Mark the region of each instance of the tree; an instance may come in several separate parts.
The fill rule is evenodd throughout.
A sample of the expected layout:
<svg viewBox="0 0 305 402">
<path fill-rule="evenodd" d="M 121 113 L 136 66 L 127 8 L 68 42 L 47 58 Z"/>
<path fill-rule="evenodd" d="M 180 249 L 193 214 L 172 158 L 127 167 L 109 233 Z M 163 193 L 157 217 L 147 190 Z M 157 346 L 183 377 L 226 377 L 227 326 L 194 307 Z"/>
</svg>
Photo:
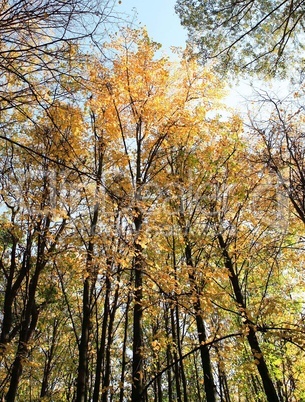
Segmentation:
<svg viewBox="0 0 305 402">
<path fill-rule="evenodd" d="M 211 58 L 218 57 L 220 73 L 240 71 L 259 73 L 266 76 L 284 72 L 289 74 L 294 63 L 302 72 L 303 57 L 301 56 L 304 45 L 303 37 L 304 31 L 304 22 L 303 1 L 278 0 L 266 1 L 247 0 L 229 2 L 225 0 L 212 1 L 190 0 L 177 0 L 176 11 L 180 18 L 182 25 L 188 29 L 190 44 L 195 47 L 195 52 L 201 60 L 206 61 Z"/>
<path fill-rule="evenodd" d="M 154 190 L 154 185 L 162 188 L 167 185 L 166 181 L 167 151 L 175 146 L 183 137 L 192 138 L 204 131 L 209 124 L 206 118 L 207 113 L 213 109 L 218 97 L 217 80 L 210 72 L 183 57 L 178 70 L 165 58 L 153 59 L 159 45 L 151 41 L 145 31 L 127 31 L 122 37 L 110 44 L 117 53 L 113 63 L 113 68 L 109 69 L 97 63 L 92 71 L 92 99 L 90 103 L 97 117 L 96 124 L 104 133 L 105 141 L 112 155 L 111 160 L 117 163 L 111 168 L 116 182 L 109 187 L 110 194 L 128 211 L 128 220 L 133 223 L 132 236 L 133 310 L 133 321 L 132 338 L 133 346 L 132 401 L 145 400 L 147 390 L 145 386 L 145 346 L 143 328 L 144 312 L 148 297 L 145 293 L 149 282 L 145 277 L 156 278 L 156 272 L 149 268 L 146 251 L 151 222 L 151 211 L 157 209 L 161 200 Z"/>
<path fill-rule="evenodd" d="M 300 91 L 294 93 L 283 100 L 270 97 L 267 93 L 261 94 L 261 102 L 266 108 L 269 114 L 269 118 L 263 121 L 257 117 L 252 116 L 251 126 L 252 132 L 263 147 L 263 151 L 257 153 L 258 159 L 262 160 L 270 171 L 277 177 L 279 187 L 282 191 L 283 212 L 285 208 L 285 200 L 289 199 L 298 217 L 304 224 L 305 220 L 304 200 L 305 190 L 304 163 L 304 125 L 303 108 L 302 104 L 304 95 L 302 87 Z"/>
<path fill-rule="evenodd" d="M 12 402 L 16 399 L 19 382 L 22 374 L 24 364 L 29 352 L 29 345 L 35 331 L 41 310 L 49 303 L 47 295 L 43 301 L 37 295 L 40 285 L 40 278 L 51 263 L 54 253 L 59 252 L 58 247 L 59 240 L 65 230 L 70 210 L 67 196 L 66 203 L 61 199 L 63 190 L 56 176 L 59 172 L 59 166 L 55 164 L 55 168 L 46 157 L 41 163 L 32 159 L 25 149 L 8 144 L 1 149 L 3 157 L 1 180 L 2 200 L 6 210 L 6 235 L 9 240 L 8 255 L 2 254 L 1 267 L 4 278 L 3 285 L 5 293 L 3 315 L 1 330 L 1 355 L 5 357 L 8 344 L 13 342 L 16 347 L 15 354 L 7 381 L 9 385 L 5 398 Z M 48 110 L 48 115 L 40 117 L 40 127 L 32 129 L 23 126 L 24 131 L 19 127 L 22 134 L 24 146 L 30 145 L 33 151 L 62 162 L 74 159 L 77 151 L 76 143 L 79 143 L 79 138 L 81 119 L 79 109 L 63 105 L 57 104 Z M 55 122 L 55 127 L 49 123 L 50 114 Z"/>
<path fill-rule="evenodd" d="M 255 382 L 248 374 L 247 368 L 242 373 L 246 384 L 252 384 L 256 395 L 263 394 L 270 400 L 279 400 L 277 382 L 277 377 L 272 369 L 272 357 L 266 351 L 266 341 L 261 338 L 260 332 L 269 332 L 270 340 L 272 335 L 269 331 L 274 331 L 276 340 L 285 327 L 280 324 L 281 320 L 261 307 L 273 300 L 275 312 L 281 305 L 277 298 L 277 273 L 280 265 L 284 270 L 289 268 L 282 250 L 286 235 L 284 222 L 276 225 L 278 215 L 276 187 L 269 176 L 261 175 L 265 165 L 251 163 L 251 153 L 247 155 L 244 146 L 232 132 L 234 126 L 238 130 L 238 122 L 231 126 L 219 127 L 212 143 L 203 137 L 202 143 L 197 142 L 191 153 L 186 143 L 176 155 L 177 161 L 176 167 L 175 198 L 171 201 L 181 226 L 184 242 L 188 245 L 185 253 L 192 290 L 193 309 L 198 310 L 198 304 L 202 306 L 199 318 L 211 316 L 216 317 L 212 323 L 207 318 L 205 324 L 210 337 L 222 336 L 225 327 L 234 333 L 238 327 L 245 338 L 237 338 L 234 348 L 231 341 L 230 349 L 236 352 L 240 348 L 239 343 L 243 342 L 246 352 L 245 361 L 249 360 L 251 355 L 260 376 L 254 374 Z M 298 313 L 286 329 L 294 338 L 294 322 L 298 322 Z M 295 307 L 285 297 L 285 306 L 293 311 Z M 231 318 L 221 312 L 221 306 L 233 315 Z M 239 394 L 250 392 L 248 386 L 238 390 Z M 217 348 L 217 356 L 222 355 L 225 344 L 221 348 Z M 210 284 L 214 282 L 219 287 L 217 292 Z M 206 307 L 210 301 L 216 310 Z M 225 382 L 230 386 L 231 379 L 229 375 Z M 186 303 L 179 298 L 185 309 Z M 227 298 L 222 294 L 227 291 Z"/>
<path fill-rule="evenodd" d="M 4 111 L 10 126 L 1 128 L 7 141 L 1 143 L 0 271 L 1 335 L 0 396 L 10 401 L 19 400 L 122 402 L 127 399 L 134 401 L 231 401 L 244 399 L 250 402 L 304 399 L 304 370 L 303 254 L 303 123 L 302 108 L 290 116 L 278 108 L 258 136 L 245 139 L 240 119 L 221 107 L 219 100 L 224 85 L 209 69 L 200 65 L 185 51 L 176 63 L 155 55 L 160 46 L 150 39 L 146 31 L 126 29 L 113 36 L 105 48 L 108 58 L 93 56 L 82 61 L 83 80 L 70 88 L 71 96 L 65 102 L 55 99 L 45 108 L 34 101 L 25 118 L 17 107 Z"/>
<path fill-rule="evenodd" d="M 50 97 L 51 86 L 72 76 L 77 77 L 79 70 L 74 62 L 77 52 L 77 48 L 81 42 L 98 39 L 104 32 L 104 25 L 102 30 L 98 27 L 107 23 L 111 19 L 113 5 L 113 1 L 76 0 L 61 1 L 49 0 L 36 0 L 32 1 L 24 0 L 17 1 L 1 0 L 0 5 L 0 41 L 1 45 L 0 58 L 0 75 L 1 81 L 0 102 L 2 111 L 9 109 L 21 109 L 23 114 L 27 114 L 29 105 L 45 107 L 54 100 L 54 96 L 61 96 L 69 89 L 61 87 L 58 93 L 54 86 Z"/>
</svg>

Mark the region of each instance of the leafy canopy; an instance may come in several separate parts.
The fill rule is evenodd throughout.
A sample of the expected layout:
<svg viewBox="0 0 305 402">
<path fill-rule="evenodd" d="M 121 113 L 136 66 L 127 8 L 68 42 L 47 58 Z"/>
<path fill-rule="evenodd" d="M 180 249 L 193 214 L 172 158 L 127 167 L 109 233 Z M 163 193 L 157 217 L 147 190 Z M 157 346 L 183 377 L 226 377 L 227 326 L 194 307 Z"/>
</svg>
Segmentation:
<svg viewBox="0 0 305 402">
<path fill-rule="evenodd" d="M 259 73 L 265 76 L 273 76 L 278 73 L 287 75 L 295 62 L 299 68 L 303 63 L 304 33 L 304 1 L 272 0 L 265 1 L 251 0 L 232 1 L 220 0 L 177 0 L 176 11 L 180 18 L 181 24 L 188 29 L 190 43 L 195 46 L 196 50 L 204 62 L 210 58 L 219 57 L 218 69 L 223 72 L 228 71 L 233 73 L 243 71 Z"/>
</svg>

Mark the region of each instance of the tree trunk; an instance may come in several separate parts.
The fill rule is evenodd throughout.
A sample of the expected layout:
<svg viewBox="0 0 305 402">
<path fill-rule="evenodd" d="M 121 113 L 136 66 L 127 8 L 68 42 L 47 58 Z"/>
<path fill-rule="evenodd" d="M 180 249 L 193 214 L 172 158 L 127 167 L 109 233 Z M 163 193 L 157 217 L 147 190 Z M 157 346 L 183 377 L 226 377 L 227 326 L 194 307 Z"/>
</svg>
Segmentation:
<svg viewBox="0 0 305 402">
<path fill-rule="evenodd" d="M 87 402 L 88 384 L 89 379 L 88 366 L 89 342 L 91 327 L 92 297 L 97 275 L 95 268 L 93 265 L 93 256 L 95 245 L 94 238 L 99 218 L 99 210 L 100 206 L 99 202 L 96 202 L 90 224 L 90 237 L 88 243 L 86 262 L 86 273 L 87 277 L 84 279 L 83 290 L 82 325 L 81 336 L 79 347 L 79 352 L 78 373 L 76 383 L 76 397 L 75 402 Z M 103 137 L 98 136 L 96 129 L 94 112 L 91 110 L 91 119 L 92 127 L 95 137 L 95 155 L 96 177 L 96 197 L 99 193 L 100 187 L 100 181 L 102 176 L 105 147 Z"/>
<path fill-rule="evenodd" d="M 95 380 L 93 396 L 93 402 L 98 402 L 99 400 L 100 386 L 102 373 L 102 369 L 104 362 L 105 356 L 106 342 L 107 326 L 109 314 L 109 300 L 111 285 L 108 273 L 106 273 L 105 285 L 106 285 L 105 293 L 104 306 L 104 312 L 102 326 L 102 330 L 100 342 L 97 353 L 97 357 L 95 375 Z M 103 389 L 103 394 L 106 393 Z"/>
<path fill-rule="evenodd" d="M 202 316 L 201 304 L 200 299 L 200 291 L 196 279 L 196 275 L 192 257 L 192 251 L 188 239 L 185 239 L 186 243 L 185 249 L 186 261 L 187 265 L 193 269 L 189 272 L 189 277 L 192 287 L 193 293 L 195 293 L 195 301 L 193 302 L 193 306 L 196 318 L 196 322 L 198 338 L 200 346 L 200 350 L 202 366 L 204 375 L 204 385 L 206 397 L 207 402 L 216 402 L 215 386 L 213 377 L 212 370 L 209 347 L 205 343 L 207 339 L 205 325 Z"/>
<path fill-rule="evenodd" d="M 180 364 L 180 371 L 183 389 L 184 402 L 188 402 L 187 384 L 185 372 L 184 367 L 184 362 L 183 358 L 181 337 L 179 321 L 179 309 L 178 304 L 177 302 L 175 306 L 176 326 L 177 345 Z"/>
<path fill-rule="evenodd" d="M 18 331 L 18 324 L 13 330 L 12 328 L 13 316 L 12 311 L 12 307 L 18 291 L 24 279 L 29 272 L 31 268 L 31 257 L 32 237 L 29 233 L 27 237 L 26 245 L 20 270 L 16 276 L 17 267 L 16 264 L 17 243 L 17 239 L 12 235 L 12 245 L 10 265 L 6 287 L 5 292 L 3 308 L 3 317 L 1 329 L 0 342 L 0 361 L 3 356 L 7 343 L 9 343 Z M 14 283 L 13 280 L 16 275 Z"/>
<path fill-rule="evenodd" d="M 79 346 L 79 355 L 78 372 L 76 390 L 76 398 L 75 402 L 87 402 L 87 395 L 88 373 L 88 357 L 89 337 L 91 321 L 90 318 L 91 314 L 90 297 L 90 281 L 88 276 L 84 281 L 83 290 L 83 296 L 82 319 L 82 329 L 81 338 Z"/>
<path fill-rule="evenodd" d="M 76 383 L 76 398 L 75 402 L 87 402 L 88 382 L 89 379 L 88 374 L 88 364 L 89 342 L 91 327 L 92 298 L 93 290 L 96 280 L 96 275 L 95 268 L 93 265 L 93 256 L 95 244 L 94 243 L 94 236 L 96 232 L 96 227 L 98 222 L 99 208 L 98 202 L 94 207 L 94 211 L 90 226 L 90 239 L 88 243 L 88 247 L 86 265 L 86 273 L 87 277 L 84 279 L 83 290 L 82 322 L 81 327 L 81 337 L 79 345 L 79 352 L 78 373 Z"/>
<path fill-rule="evenodd" d="M 177 342 L 176 330 L 176 326 L 174 314 L 174 306 L 172 305 L 170 309 L 171 318 L 171 322 L 172 338 L 173 345 L 174 371 L 176 390 L 176 396 L 177 402 L 182 402 L 182 396 L 180 384 L 180 371 L 179 362 L 178 364 L 179 359 L 176 348 Z"/>
<path fill-rule="evenodd" d="M 248 319 L 246 312 L 246 307 L 241 288 L 239 284 L 238 276 L 235 272 L 233 263 L 227 249 L 226 244 L 221 234 L 218 234 L 218 240 L 224 259 L 224 263 L 229 273 L 229 278 L 231 282 L 236 301 L 238 305 L 241 309 L 243 314 L 244 324 L 248 330 L 247 339 L 260 376 L 262 381 L 263 386 L 268 402 L 280 402 L 275 388 L 273 383 L 261 349 L 257 338 L 253 323 Z"/>
<path fill-rule="evenodd" d="M 172 373 L 171 369 L 167 369 L 167 378 L 168 398 L 168 402 L 172 402 L 173 401 L 172 382 Z M 166 337 L 168 339 L 170 339 L 169 315 L 169 308 L 168 303 L 165 303 L 164 318 L 165 325 Z M 167 345 L 166 351 L 166 355 L 167 367 L 171 367 L 172 363 L 171 347 L 169 343 Z"/>
<path fill-rule="evenodd" d="M 142 326 L 143 314 L 142 301 L 143 297 L 142 280 L 143 261 L 142 256 L 142 248 L 140 244 L 136 242 L 135 246 L 134 267 L 134 283 L 135 287 L 134 296 L 133 321 L 133 352 L 132 375 L 133 384 L 132 389 L 132 402 L 138 402 L 145 401 L 145 397 L 143 394 L 144 389 L 143 384 L 144 373 L 143 366 L 143 339 Z"/>
<path fill-rule="evenodd" d="M 204 376 L 204 385 L 206 396 L 206 402 L 216 402 L 215 390 L 215 386 L 213 378 L 211 363 L 209 348 L 205 343 L 207 339 L 205 327 L 201 314 L 200 300 L 198 297 L 194 304 L 196 319 L 198 338 L 201 346 L 200 347 L 201 360 Z"/>
<path fill-rule="evenodd" d="M 54 356 L 55 351 L 55 347 L 57 339 L 57 333 L 59 324 L 58 320 L 55 319 L 53 325 L 52 339 L 52 343 L 50 349 L 47 351 L 46 356 L 46 360 L 44 370 L 43 377 L 40 394 L 40 398 L 42 399 L 47 396 L 48 396 L 49 392 L 49 379 L 51 372 L 52 368 L 51 367 Z"/>
<path fill-rule="evenodd" d="M 214 347 L 216 351 L 218 359 L 218 380 L 219 388 L 220 402 L 231 402 L 230 394 L 226 374 L 222 366 L 222 358 L 219 352 L 219 348 L 216 344 Z"/>
<path fill-rule="evenodd" d="M 105 353 L 105 368 L 103 384 L 103 389 L 105 389 L 105 391 L 102 396 L 102 402 L 107 402 L 108 400 L 108 389 L 110 384 L 111 366 L 111 347 L 113 340 L 113 329 L 115 317 L 117 309 L 117 306 L 119 294 L 119 287 L 117 284 L 111 310 L 108 312 L 110 313 L 109 320 L 108 330 L 107 343 Z"/>
<path fill-rule="evenodd" d="M 28 287 L 28 293 L 22 317 L 18 346 L 15 359 L 12 368 L 10 385 L 6 397 L 6 402 L 14 402 L 16 397 L 19 383 L 23 369 L 23 365 L 28 353 L 28 344 L 36 327 L 39 311 L 35 300 L 39 277 L 47 261 L 45 257 L 46 243 L 46 232 L 48 231 L 50 224 L 50 217 L 47 216 L 44 222 L 44 226 L 42 220 L 38 222 L 37 229 L 38 236 L 37 247 L 36 266 Z M 56 240 L 49 249 L 52 250 L 55 248 Z"/>
<path fill-rule="evenodd" d="M 36 305 L 35 300 L 35 295 L 39 273 L 37 272 L 30 284 L 29 299 L 27 303 L 25 315 L 20 334 L 19 342 L 17 351 L 15 359 L 13 365 L 11 375 L 11 379 L 9 389 L 5 398 L 6 402 L 14 402 L 16 398 L 19 382 L 22 374 L 24 361 L 26 360 L 28 352 L 28 344 L 31 338 L 32 334 L 35 329 L 37 323 L 39 312 Z"/>
<path fill-rule="evenodd" d="M 129 316 L 129 312 L 131 300 L 131 296 L 129 291 L 126 304 L 125 313 L 124 334 L 122 352 L 121 377 L 120 375 L 120 379 L 121 385 L 120 391 L 120 395 L 119 402 L 123 402 L 124 400 L 124 388 L 125 374 L 127 362 L 126 361 L 126 356 L 127 342 L 128 332 Z M 133 272 L 131 275 L 131 284 L 133 277 Z"/>
<path fill-rule="evenodd" d="M 197 400 L 198 402 L 202 402 L 201 393 L 201 385 L 199 381 L 199 374 L 198 370 L 196 354 L 193 354 L 194 364 L 196 379 L 197 398 Z"/>
</svg>

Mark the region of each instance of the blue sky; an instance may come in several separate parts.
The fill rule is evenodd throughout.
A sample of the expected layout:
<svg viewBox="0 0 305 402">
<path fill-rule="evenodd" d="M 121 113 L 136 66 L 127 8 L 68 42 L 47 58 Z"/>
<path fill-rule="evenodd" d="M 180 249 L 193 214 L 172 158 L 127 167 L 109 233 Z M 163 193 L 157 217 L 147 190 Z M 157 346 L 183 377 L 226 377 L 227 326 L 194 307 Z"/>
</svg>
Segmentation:
<svg viewBox="0 0 305 402">
<path fill-rule="evenodd" d="M 162 49 L 166 52 L 168 52 L 171 46 L 176 46 L 185 47 L 185 41 L 187 36 L 186 31 L 180 24 L 178 16 L 175 13 L 174 8 L 176 1 L 174 0 L 122 0 L 120 4 L 117 5 L 117 11 L 128 14 L 132 17 L 137 11 L 137 20 L 142 26 L 146 26 L 149 34 L 152 39 L 162 44 Z"/>
</svg>

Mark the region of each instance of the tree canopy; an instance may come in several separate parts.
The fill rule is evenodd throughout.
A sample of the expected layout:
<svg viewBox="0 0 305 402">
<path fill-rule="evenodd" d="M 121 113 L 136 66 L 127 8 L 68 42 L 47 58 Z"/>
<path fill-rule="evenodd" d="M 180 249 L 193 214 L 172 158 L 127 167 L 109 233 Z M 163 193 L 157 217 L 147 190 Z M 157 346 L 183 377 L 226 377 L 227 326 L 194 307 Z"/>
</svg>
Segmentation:
<svg viewBox="0 0 305 402">
<path fill-rule="evenodd" d="M 84 26 L 91 18 L 106 21 L 112 18 L 110 3 L 103 3 L 103 15 L 94 12 L 93 3 L 74 2 L 3 2 L 3 16 L 18 21 L 4 41 L 3 61 L 0 67 L 2 83 L 0 106 L 0 399 L 9 402 L 125 402 L 171 401 L 188 402 L 276 402 L 305 400 L 304 241 L 305 220 L 304 139 L 303 87 L 284 102 L 265 96 L 263 119 L 253 118 L 246 129 L 241 118 L 222 102 L 226 84 L 213 69 L 191 57 L 189 49 L 179 52 L 175 62 L 158 53 L 160 45 L 152 40 L 145 29 L 118 28 L 116 33 L 89 30 Z M 107 37 L 103 42 L 95 42 L 96 34 Z M 45 11 L 54 9 L 54 16 Z"/>
<path fill-rule="evenodd" d="M 219 69 L 231 73 L 243 71 L 259 73 L 265 76 L 272 75 L 279 72 L 284 73 L 291 71 L 296 63 L 299 70 L 303 71 L 304 33 L 304 1 L 276 0 L 267 1 L 253 0 L 232 1 L 220 0 L 215 1 L 191 0 L 177 0 L 176 11 L 181 19 L 181 24 L 187 28 L 191 44 L 195 47 L 194 51 L 202 61 L 216 57 L 220 64 Z"/>
</svg>

